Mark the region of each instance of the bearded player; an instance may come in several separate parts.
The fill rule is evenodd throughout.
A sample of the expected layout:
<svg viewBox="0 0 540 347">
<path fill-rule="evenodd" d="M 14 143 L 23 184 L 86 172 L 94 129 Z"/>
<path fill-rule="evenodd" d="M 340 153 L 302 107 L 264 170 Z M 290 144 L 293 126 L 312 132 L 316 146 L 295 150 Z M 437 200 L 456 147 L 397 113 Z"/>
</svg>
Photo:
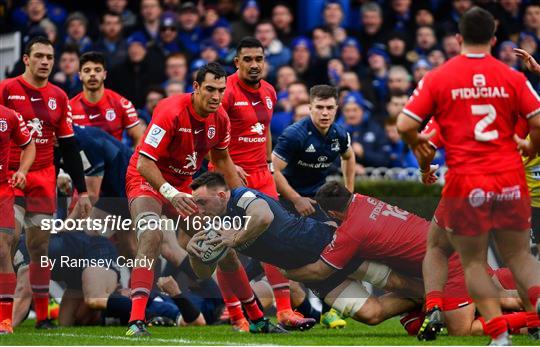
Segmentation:
<svg viewBox="0 0 540 347">
<path fill-rule="evenodd" d="M 135 146 L 139 145 L 143 132 L 135 108 L 131 102 L 113 91 L 104 87 L 104 82 L 107 76 L 107 72 L 105 68 L 105 59 L 102 53 L 98 52 L 88 52 L 83 54 L 80 58 L 79 76 L 83 85 L 83 91 L 70 100 L 74 123 L 79 125 L 99 127 L 122 142 L 122 136 L 124 129 L 132 139 Z"/>
<path fill-rule="evenodd" d="M 41 229 L 41 222 L 46 219 L 51 219 L 56 209 L 56 174 L 53 159 L 53 147 L 57 141 L 64 161 L 64 168 L 70 176 L 79 195 L 78 206 L 83 218 L 87 217 L 92 207 L 86 191 L 82 161 L 72 128 L 71 111 L 67 95 L 59 88 L 47 81 L 54 64 L 54 51 L 52 43 L 44 37 L 36 37 L 27 43 L 23 56 L 25 70 L 23 74 L 15 78 L 5 80 L 0 85 L 0 103 L 14 110 L 22 116 L 36 145 L 36 158 L 26 177 L 26 186 L 15 189 L 16 239 L 23 226 L 27 236 L 26 241 L 30 256 L 29 275 L 36 314 L 36 329 L 50 329 L 56 327 L 48 318 L 49 285 L 51 275 L 49 267 L 40 267 L 40 258 L 47 255 L 49 231 Z M 13 143 L 10 150 L 9 171 L 14 172 L 20 168 L 21 149 Z"/>
<path fill-rule="evenodd" d="M 238 44 L 234 61 L 237 72 L 228 77 L 226 90 L 223 100 L 223 107 L 227 113 L 231 122 L 231 140 L 229 148 L 231 157 L 241 178 L 246 182 L 248 187 L 258 190 L 276 199 L 278 196 L 273 176 L 271 153 L 272 149 L 271 135 L 269 130 L 270 122 L 277 99 L 275 90 L 269 83 L 262 79 L 265 62 L 265 53 L 262 44 L 256 39 L 252 37 L 246 37 Z M 225 303 L 230 315 L 234 327 L 241 331 L 245 331 L 249 328 L 240 306 L 240 302 L 249 302 L 254 297 L 249 284 L 244 268 L 240 266 L 226 268 L 222 266 L 218 269 L 217 276 Z M 273 289 L 276 304 L 278 321 L 287 329 L 305 329 L 314 325 L 316 321 L 311 318 L 305 318 L 293 311 L 291 307 L 289 280 L 284 277 L 275 266 L 263 264 L 266 276 Z M 245 310 L 251 320 L 259 318 L 262 314 L 257 305 Z M 246 292 L 251 294 L 246 298 Z"/>
</svg>

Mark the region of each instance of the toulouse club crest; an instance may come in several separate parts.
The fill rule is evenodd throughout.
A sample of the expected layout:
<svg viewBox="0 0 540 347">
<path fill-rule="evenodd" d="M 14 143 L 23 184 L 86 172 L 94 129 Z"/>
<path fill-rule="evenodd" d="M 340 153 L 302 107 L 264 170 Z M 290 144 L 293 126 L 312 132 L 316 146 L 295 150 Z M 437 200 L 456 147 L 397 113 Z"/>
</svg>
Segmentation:
<svg viewBox="0 0 540 347">
<path fill-rule="evenodd" d="M 7 122 L 5 122 L 7 121 L 3 119 L 1 120 L 0 121 L 0 132 L 5 132 L 7 130 L 8 126 Z"/>
<path fill-rule="evenodd" d="M 114 110 L 115 109 L 108 109 L 106 112 L 105 117 L 107 121 L 114 121 L 112 120 L 116 119 L 116 114 Z"/>
<path fill-rule="evenodd" d="M 48 106 L 51 110 L 55 110 L 57 107 L 56 99 L 54 98 L 49 98 L 48 102 Z"/>
<path fill-rule="evenodd" d="M 272 110 L 273 106 L 272 99 L 271 101 L 270 97 L 266 96 L 265 101 L 266 101 L 266 105 L 269 110 Z"/>
<path fill-rule="evenodd" d="M 214 138 L 216 134 L 216 130 L 214 126 L 210 126 L 207 133 L 208 139 L 212 139 Z"/>
</svg>

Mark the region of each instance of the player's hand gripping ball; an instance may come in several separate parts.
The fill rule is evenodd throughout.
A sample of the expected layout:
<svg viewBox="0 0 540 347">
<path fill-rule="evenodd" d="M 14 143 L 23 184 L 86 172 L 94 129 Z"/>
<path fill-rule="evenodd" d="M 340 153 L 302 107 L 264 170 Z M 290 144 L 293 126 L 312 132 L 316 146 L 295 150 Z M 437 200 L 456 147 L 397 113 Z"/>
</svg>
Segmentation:
<svg viewBox="0 0 540 347">
<path fill-rule="evenodd" d="M 219 233 L 213 229 L 209 229 L 204 232 L 206 232 L 206 239 L 197 242 L 197 246 L 202 248 L 201 261 L 206 264 L 213 264 L 217 262 L 223 258 L 228 251 L 228 247 L 222 244 L 214 244 L 210 241 L 220 237 Z"/>
</svg>

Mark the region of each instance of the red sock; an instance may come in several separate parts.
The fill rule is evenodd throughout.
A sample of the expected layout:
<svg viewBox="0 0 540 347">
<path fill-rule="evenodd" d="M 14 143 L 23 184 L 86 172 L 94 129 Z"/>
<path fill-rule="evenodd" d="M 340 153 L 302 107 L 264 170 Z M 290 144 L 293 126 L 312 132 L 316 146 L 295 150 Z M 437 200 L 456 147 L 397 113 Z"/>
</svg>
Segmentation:
<svg viewBox="0 0 540 347">
<path fill-rule="evenodd" d="M 42 267 L 39 263 L 30 262 L 29 267 L 29 280 L 33 294 L 34 308 L 36 315 L 36 320 L 41 321 L 47 319 L 48 317 L 49 289 L 49 284 L 51 276 L 51 271 L 48 266 Z"/>
<path fill-rule="evenodd" d="M 241 265 L 236 271 L 230 272 L 223 272 L 223 281 L 226 282 L 233 291 L 236 296 L 242 303 L 248 315 L 249 319 L 253 321 L 262 318 L 264 315 L 258 306 L 255 297 L 254 293 L 250 285 L 244 268 Z"/>
<path fill-rule="evenodd" d="M 16 285 L 16 277 L 15 273 L 11 272 L 12 273 L 0 273 L 0 322 L 9 319 L 11 321 L 12 317 L 13 299 L 15 291 Z"/>
<path fill-rule="evenodd" d="M 134 268 L 131 275 L 131 298 L 132 304 L 131 313 L 129 321 L 131 322 L 137 320 L 145 320 L 145 312 L 148 299 L 153 284 L 154 276 L 154 272 L 146 268 Z"/>
<path fill-rule="evenodd" d="M 508 331 L 508 327 L 506 319 L 502 316 L 499 316 L 492 319 L 488 322 L 486 323 L 486 327 L 485 332 L 493 339 L 495 339 L 505 332 Z"/>
<path fill-rule="evenodd" d="M 519 334 L 520 329 L 526 327 L 527 325 L 527 312 L 514 312 L 516 313 L 512 313 L 504 315 L 503 316 L 507 322 L 511 334 Z"/>
<path fill-rule="evenodd" d="M 540 319 L 537 313 L 533 312 L 526 312 L 526 324 L 527 328 L 540 328 Z"/>
<path fill-rule="evenodd" d="M 431 291 L 426 294 L 425 303 L 425 308 L 426 312 L 430 311 L 431 310 L 436 306 L 438 306 L 442 311 L 443 305 L 443 295 L 442 291 Z"/>
<path fill-rule="evenodd" d="M 234 293 L 226 278 L 226 274 L 224 274 L 218 267 L 217 272 L 217 278 L 220 290 L 231 320 L 232 322 L 245 318 L 241 307 L 241 303 Z"/>
<path fill-rule="evenodd" d="M 280 272 L 278 268 L 274 266 L 269 264 L 263 263 L 263 267 L 268 281 L 272 287 L 276 304 L 277 311 L 292 310 L 291 304 L 290 293 L 290 287 L 289 280 Z"/>
<path fill-rule="evenodd" d="M 540 286 L 533 286 L 529 288 L 527 293 L 530 301 L 533 306 L 536 306 L 537 302 L 540 297 Z"/>
</svg>

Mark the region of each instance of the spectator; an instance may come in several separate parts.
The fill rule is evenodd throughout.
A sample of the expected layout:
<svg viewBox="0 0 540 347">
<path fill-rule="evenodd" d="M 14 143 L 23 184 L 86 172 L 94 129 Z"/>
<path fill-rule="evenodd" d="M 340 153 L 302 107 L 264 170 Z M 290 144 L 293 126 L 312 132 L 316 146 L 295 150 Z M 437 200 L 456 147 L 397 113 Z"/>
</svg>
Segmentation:
<svg viewBox="0 0 540 347">
<path fill-rule="evenodd" d="M 142 22 L 135 32 L 138 35 L 144 37 L 147 42 L 152 42 L 158 39 L 160 26 L 160 21 L 162 10 L 159 0 L 141 0 L 140 5 L 140 11 Z"/>
<path fill-rule="evenodd" d="M 387 30 L 395 30 L 403 32 L 406 34 L 414 32 L 414 19 L 411 7 L 413 1 L 409 0 L 390 0 L 390 6 L 389 10 L 385 19 L 385 25 L 387 26 Z"/>
<path fill-rule="evenodd" d="M 525 11 L 524 20 L 525 32 L 531 35 L 535 38 L 537 45 L 540 40 L 540 3 L 532 2 L 526 6 Z"/>
<path fill-rule="evenodd" d="M 407 58 L 407 40 L 406 35 L 398 31 L 392 31 L 387 37 L 386 43 L 391 63 L 391 65 L 396 65 L 411 66 Z"/>
<path fill-rule="evenodd" d="M 422 58 L 417 61 L 412 67 L 413 77 L 415 85 L 417 85 L 420 80 L 424 77 L 426 73 L 432 69 L 431 65 L 426 59 Z"/>
<path fill-rule="evenodd" d="M 67 45 L 61 54 L 58 65 L 60 70 L 54 74 L 51 81 L 64 90 L 70 99 L 82 91 L 82 84 L 79 78 L 79 52 L 76 46 L 71 46 Z"/>
<path fill-rule="evenodd" d="M 293 117 L 293 123 L 295 123 L 303 119 L 304 118 L 309 117 L 311 113 L 310 108 L 310 104 L 308 103 L 301 103 L 294 108 Z"/>
<path fill-rule="evenodd" d="M 78 47 L 80 53 L 83 53 L 92 50 L 93 45 L 91 39 L 87 35 L 88 20 L 83 13 L 77 11 L 72 13 L 67 17 L 65 25 L 66 29 L 66 34 L 65 45 L 74 45 Z"/>
<path fill-rule="evenodd" d="M 461 53 L 461 47 L 460 42 L 459 42 L 455 33 L 448 33 L 443 37 L 442 44 L 444 52 L 445 55 L 447 59 L 453 58 Z"/>
<path fill-rule="evenodd" d="M 205 61 L 207 63 L 214 62 L 218 62 L 220 59 L 219 53 L 219 49 L 215 43 L 210 39 L 206 39 L 201 42 L 200 49 L 200 55 L 201 59 Z"/>
<path fill-rule="evenodd" d="M 334 40 L 337 44 L 341 44 L 347 37 L 347 31 L 343 28 L 342 24 L 344 20 L 344 14 L 343 9 L 341 3 L 337 0 L 328 0 L 325 4 L 323 11 L 323 25 L 329 28 L 332 34 Z"/>
<path fill-rule="evenodd" d="M 335 58 L 336 59 L 331 59 L 328 63 L 327 69 L 328 73 L 328 79 L 331 85 L 335 86 L 339 85 L 341 78 L 342 75 L 345 69 L 343 62 L 339 59 Z"/>
<path fill-rule="evenodd" d="M 410 94 L 412 86 L 411 81 L 411 77 L 407 70 L 402 66 L 392 66 L 388 72 L 388 89 L 389 93 L 405 93 Z"/>
<path fill-rule="evenodd" d="M 51 42 L 53 45 L 55 50 L 55 54 L 57 54 L 61 49 L 61 43 L 59 39 L 58 32 L 58 30 L 56 26 L 50 19 L 46 18 L 44 18 L 39 24 L 39 25 L 43 30 L 45 32 L 46 36 Z"/>
<path fill-rule="evenodd" d="M 431 50 L 435 48 L 437 44 L 437 40 L 434 29 L 428 26 L 422 26 L 417 29 L 416 34 L 416 42 L 414 52 L 418 55 L 418 59 L 423 57 L 424 59 L 428 55 Z"/>
<path fill-rule="evenodd" d="M 391 94 L 390 99 L 386 105 L 386 109 L 387 115 L 386 119 L 390 118 L 393 119 L 397 119 L 398 115 L 400 114 L 407 102 L 409 97 L 407 93 L 400 93 L 399 92 Z"/>
<path fill-rule="evenodd" d="M 184 93 L 185 89 L 183 84 L 178 82 L 169 82 L 165 88 L 166 97 L 169 97 L 174 95 L 178 95 Z"/>
<path fill-rule="evenodd" d="M 47 18 L 47 10 L 46 5 L 44 0 L 29 0 L 24 8 L 25 9 L 15 10 L 13 22 L 15 22 L 18 29 L 22 31 L 23 36 L 28 34 L 31 28 L 38 26 L 42 20 Z"/>
<path fill-rule="evenodd" d="M 137 110 L 138 115 L 141 120 L 144 121 L 144 124 L 141 123 L 144 129 L 151 121 L 153 112 L 159 101 L 163 99 L 166 95 L 164 90 L 160 86 L 154 85 L 156 86 L 150 86 L 146 95 L 144 107 Z"/>
<path fill-rule="evenodd" d="M 279 136 L 289 125 L 293 123 L 294 115 L 294 111 L 297 106 L 301 104 L 309 103 L 309 95 L 307 86 L 301 82 L 292 82 L 287 88 L 287 99 L 281 101 L 281 106 L 284 110 L 280 112 L 275 112 L 272 118 L 270 128 L 274 145 L 276 143 Z"/>
<path fill-rule="evenodd" d="M 233 44 L 237 44 L 243 38 L 247 36 L 253 36 L 255 31 L 255 25 L 259 22 L 260 14 L 260 10 L 257 1 L 253 0 L 247 0 L 242 4 L 241 11 L 241 18 L 232 23 L 232 32 Z"/>
<path fill-rule="evenodd" d="M 384 124 L 384 128 L 386 136 L 389 140 L 387 145 L 382 149 L 389 154 L 389 168 L 418 168 L 418 164 L 416 159 L 410 150 L 408 145 L 402 140 L 398 132 L 396 122 L 396 118 L 388 118 Z"/>
<path fill-rule="evenodd" d="M 287 98 L 287 89 L 290 84 L 298 80 L 297 75 L 295 71 L 290 65 L 284 65 L 277 69 L 276 80 L 276 90 L 278 102 L 279 105 L 281 99 Z"/>
<path fill-rule="evenodd" d="M 186 47 L 183 45 L 183 41 L 179 40 L 178 27 L 178 23 L 176 19 L 176 15 L 171 12 L 164 12 L 160 19 L 160 29 L 158 39 L 153 43 L 159 50 L 163 57 L 163 59 L 173 53 L 183 52 L 186 51 Z"/>
<path fill-rule="evenodd" d="M 97 42 L 96 41 L 95 49 L 102 52 L 105 58 L 107 67 L 110 71 L 116 66 L 124 62 L 127 58 L 127 44 L 122 35 L 122 23 L 121 18 L 117 13 L 107 12 L 102 15 L 101 20 L 100 29 L 101 35 Z"/>
<path fill-rule="evenodd" d="M 364 98 L 364 106 L 368 109 L 372 110 L 373 108 L 374 92 L 371 86 L 371 81 L 367 78 L 361 78 L 353 71 L 346 71 L 342 73 L 341 78 L 339 85 L 340 90 L 346 89 L 346 90 L 360 93 Z"/>
<path fill-rule="evenodd" d="M 368 73 L 362 63 L 362 50 L 360 44 L 356 39 L 352 38 L 348 38 L 341 44 L 341 58 L 347 70 L 353 71 L 359 75 L 365 77 Z"/>
<path fill-rule="evenodd" d="M 286 45 L 289 46 L 296 35 L 296 33 L 293 27 L 294 16 L 290 7 L 284 2 L 280 2 L 273 7 L 271 20 L 276 30 L 278 39 Z"/>
<path fill-rule="evenodd" d="M 162 84 L 165 88 L 171 83 L 176 83 L 180 85 L 182 90 L 185 91 L 187 82 L 187 60 L 186 56 L 182 53 L 177 52 L 170 55 L 166 58 L 165 65 L 166 81 Z"/>
<path fill-rule="evenodd" d="M 200 24 L 200 15 L 194 3 L 190 2 L 184 2 L 179 9 L 178 21 L 180 25 L 180 31 L 178 37 L 185 48 L 189 51 L 190 55 L 195 56 L 199 55 L 200 46 L 200 42 L 202 39 L 203 30 Z"/>
<path fill-rule="evenodd" d="M 514 69 L 519 69 L 519 59 L 513 51 L 514 48 L 517 48 L 517 46 L 514 42 L 510 41 L 505 41 L 500 44 L 498 49 L 497 58 L 510 67 Z"/>
<path fill-rule="evenodd" d="M 107 0 L 106 3 L 107 10 L 120 16 L 122 21 L 123 28 L 124 28 L 128 31 L 134 27 L 137 22 L 137 18 L 135 14 L 127 7 L 129 1 L 125 0 Z"/>
<path fill-rule="evenodd" d="M 318 62 L 326 64 L 329 60 L 338 56 L 336 49 L 335 42 L 330 28 L 325 26 L 319 26 L 314 29 L 312 34 L 312 38 L 315 51 L 314 60 Z"/>
<path fill-rule="evenodd" d="M 428 54 L 427 59 L 430 65 L 434 68 L 438 67 L 445 63 L 447 59 L 446 58 L 442 50 L 438 49 L 434 49 Z"/>
<path fill-rule="evenodd" d="M 362 44 L 364 49 L 363 54 L 365 56 L 367 55 L 367 51 L 377 42 L 382 42 L 385 36 L 385 32 L 383 28 L 383 13 L 381 7 L 375 2 L 368 2 L 361 6 L 361 15 L 363 27 L 359 35 L 359 40 Z"/>
<path fill-rule="evenodd" d="M 421 7 L 419 8 L 418 8 L 415 14 L 415 26 L 418 27 L 426 26 L 433 27 L 435 24 L 435 19 L 433 14 L 429 7 Z"/>
<path fill-rule="evenodd" d="M 516 43 L 519 37 L 519 33 L 523 30 L 523 12 L 520 6 L 521 0 L 501 0 L 499 2 L 500 10 L 494 13 L 496 17 L 499 22 L 497 38 L 501 41 L 508 39 Z"/>
<path fill-rule="evenodd" d="M 344 125 L 351 136 L 351 144 L 356 157 L 356 174 L 361 175 L 365 173 L 365 167 L 387 167 L 390 163 L 390 157 L 388 152 L 383 151 L 383 147 L 387 145 L 388 141 L 381 126 L 367 116 L 362 107 L 363 101 L 361 95 L 351 92 L 345 98 L 342 107 Z"/>
<path fill-rule="evenodd" d="M 166 11 L 173 11 L 173 12 L 178 9 L 181 4 L 181 0 L 163 0 L 163 9 Z"/>
<path fill-rule="evenodd" d="M 449 18 L 447 20 L 443 21 L 440 27 L 440 32 L 446 33 L 451 32 L 455 33 L 458 32 L 458 24 L 462 14 L 468 10 L 473 6 L 473 0 L 452 0 L 452 7 Z"/>
<path fill-rule="evenodd" d="M 379 113 L 384 109 L 384 104 L 388 95 L 388 86 L 387 88 L 388 72 L 389 56 L 382 46 L 375 46 L 368 51 L 368 62 L 370 70 L 370 75 L 369 77 L 372 82 L 372 88 L 374 92 L 375 100 L 374 112 Z"/>
<path fill-rule="evenodd" d="M 203 19 L 201 25 L 203 29 L 203 37 L 207 38 L 211 36 L 216 26 L 220 25 L 224 25 L 228 26 L 229 25 L 228 21 L 220 18 L 218 13 L 217 6 L 213 4 L 206 4 L 204 7 L 204 12 Z"/>
<path fill-rule="evenodd" d="M 144 105 L 147 92 L 148 86 L 162 83 L 165 79 L 163 68 L 164 63 L 154 59 L 150 60 L 147 55 L 146 44 L 145 38 L 141 35 L 132 35 L 127 39 L 128 47 L 128 58 L 124 64 L 119 65 L 111 71 L 109 76 L 110 88 L 122 95 L 127 99 L 132 101 L 136 108 L 140 108 Z"/>
<path fill-rule="evenodd" d="M 268 69 L 268 76 L 271 81 L 275 80 L 277 69 L 280 66 L 288 64 L 291 59 L 291 53 L 288 47 L 284 46 L 282 42 L 277 37 L 273 24 L 269 21 L 263 21 L 257 24 L 255 32 L 255 37 L 260 41 L 264 48 L 266 59 L 266 65 Z"/>
<path fill-rule="evenodd" d="M 215 44 L 220 60 L 224 63 L 232 66 L 234 57 L 236 52 L 234 47 L 232 47 L 232 38 L 231 27 L 226 23 L 218 23 L 213 30 L 211 37 L 212 42 Z"/>
<path fill-rule="evenodd" d="M 315 73 L 315 67 L 312 60 L 313 48 L 311 41 L 307 38 L 303 37 L 298 37 L 291 43 L 292 51 L 292 59 L 291 64 L 297 75 L 299 80 L 303 81 L 310 87 L 317 84 L 322 84 L 326 81 L 326 77 L 321 78 L 321 74 Z"/>
</svg>

